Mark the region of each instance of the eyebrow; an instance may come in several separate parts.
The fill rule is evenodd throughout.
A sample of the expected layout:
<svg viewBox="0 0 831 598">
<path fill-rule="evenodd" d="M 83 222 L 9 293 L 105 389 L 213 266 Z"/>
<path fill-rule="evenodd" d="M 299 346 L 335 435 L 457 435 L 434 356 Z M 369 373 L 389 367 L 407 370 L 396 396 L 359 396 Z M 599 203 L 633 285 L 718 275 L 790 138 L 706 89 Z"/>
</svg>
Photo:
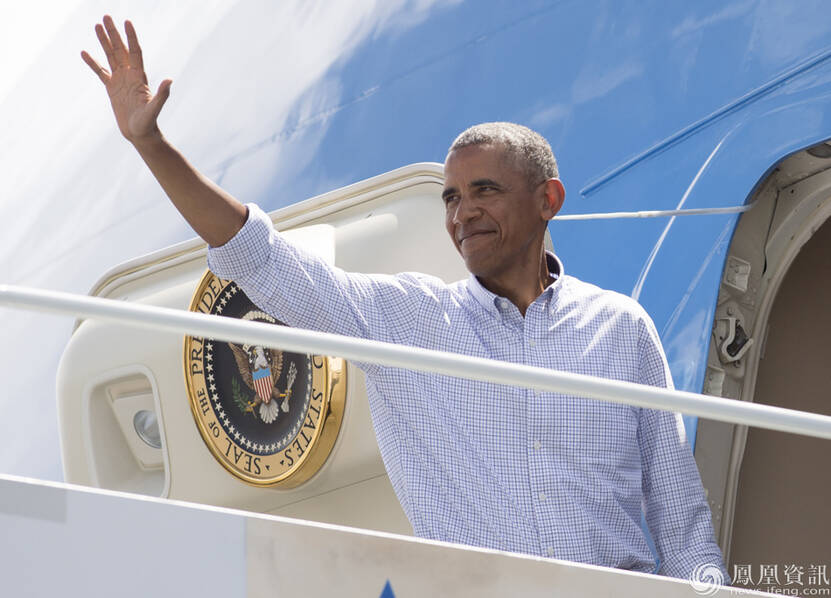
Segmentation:
<svg viewBox="0 0 831 598">
<path fill-rule="evenodd" d="M 469 186 L 472 188 L 484 187 L 489 186 L 501 188 L 503 187 L 500 183 L 488 178 L 480 178 L 482 179 L 477 179 L 471 182 Z M 441 197 L 445 199 L 449 196 L 454 194 L 458 192 L 457 187 L 448 187 L 443 190 Z"/>
<path fill-rule="evenodd" d="M 492 179 L 484 178 L 482 179 L 478 179 L 471 182 L 470 187 L 474 187 L 472 188 L 487 186 L 500 187 L 501 189 L 502 185 Z"/>
<path fill-rule="evenodd" d="M 443 190 L 441 197 L 444 199 L 453 194 L 457 193 L 457 189 L 454 187 L 448 187 Z"/>
</svg>

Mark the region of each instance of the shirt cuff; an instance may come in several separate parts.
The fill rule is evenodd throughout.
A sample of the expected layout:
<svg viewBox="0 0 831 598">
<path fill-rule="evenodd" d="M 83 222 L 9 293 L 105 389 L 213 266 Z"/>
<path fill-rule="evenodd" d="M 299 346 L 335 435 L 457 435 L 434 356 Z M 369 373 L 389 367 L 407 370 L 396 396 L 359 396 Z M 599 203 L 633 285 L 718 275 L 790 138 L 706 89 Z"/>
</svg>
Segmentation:
<svg viewBox="0 0 831 598">
<path fill-rule="evenodd" d="M 246 204 L 248 211 L 248 217 L 241 229 L 227 242 L 221 246 L 208 248 L 207 262 L 210 270 L 218 277 L 231 280 L 236 280 L 254 272 L 263 266 L 269 258 L 273 225 L 270 218 L 255 204 Z"/>
<path fill-rule="evenodd" d="M 724 565 L 719 548 L 714 543 L 710 549 L 699 547 L 692 547 L 661 562 L 657 574 L 661 575 L 689 580 L 699 584 L 730 585 L 732 580 Z"/>
</svg>

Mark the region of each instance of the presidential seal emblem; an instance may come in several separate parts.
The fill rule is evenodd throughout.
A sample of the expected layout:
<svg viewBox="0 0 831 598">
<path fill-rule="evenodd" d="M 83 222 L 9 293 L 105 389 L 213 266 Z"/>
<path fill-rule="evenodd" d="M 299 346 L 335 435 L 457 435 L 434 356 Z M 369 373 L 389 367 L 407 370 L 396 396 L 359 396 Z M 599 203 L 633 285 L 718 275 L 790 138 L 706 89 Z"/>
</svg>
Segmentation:
<svg viewBox="0 0 831 598">
<path fill-rule="evenodd" d="M 215 458 L 230 472 L 243 481 L 260 486 L 294 487 L 309 479 L 324 463 L 335 442 L 341 424 L 345 399 L 345 362 L 339 358 L 299 354 L 256 345 L 230 343 L 187 336 L 184 345 L 184 368 L 191 409 L 202 438 Z M 208 271 L 202 278 L 192 299 L 189 310 L 278 325 L 283 324 L 257 308 L 234 282 L 220 279 Z"/>
</svg>

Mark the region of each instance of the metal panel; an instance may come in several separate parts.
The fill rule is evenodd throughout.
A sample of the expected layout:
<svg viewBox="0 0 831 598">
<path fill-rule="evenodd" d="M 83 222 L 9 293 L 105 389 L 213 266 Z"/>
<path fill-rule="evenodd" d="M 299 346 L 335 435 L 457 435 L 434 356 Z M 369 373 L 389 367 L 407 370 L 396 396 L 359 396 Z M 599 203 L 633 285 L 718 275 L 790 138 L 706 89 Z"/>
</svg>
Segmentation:
<svg viewBox="0 0 831 598">
<path fill-rule="evenodd" d="M 3 530 L 0 559 L 4 596 L 193 596 L 225 598 L 291 596 L 361 598 L 384 596 L 537 596 L 694 597 L 706 593 L 717 596 L 762 595 L 733 588 L 695 588 L 687 581 L 549 559 L 536 558 L 348 528 L 91 489 L 0 475 L 0 526 Z"/>
</svg>

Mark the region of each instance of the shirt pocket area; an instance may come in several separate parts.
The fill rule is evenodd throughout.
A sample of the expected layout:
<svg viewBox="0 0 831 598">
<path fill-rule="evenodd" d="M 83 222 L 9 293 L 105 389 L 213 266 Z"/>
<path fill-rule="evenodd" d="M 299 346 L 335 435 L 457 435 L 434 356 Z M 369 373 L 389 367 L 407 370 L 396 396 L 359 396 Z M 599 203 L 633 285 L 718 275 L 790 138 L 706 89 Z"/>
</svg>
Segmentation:
<svg viewBox="0 0 831 598">
<path fill-rule="evenodd" d="M 638 424 L 638 409 L 630 406 L 571 396 L 554 396 L 554 420 L 552 424 L 552 445 L 555 450 L 555 456 L 561 457 L 563 467 L 593 470 L 600 469 L 605 470 L 605 475 L 640 470 L 640 453 L 637 436 Z"/>
</svg>

